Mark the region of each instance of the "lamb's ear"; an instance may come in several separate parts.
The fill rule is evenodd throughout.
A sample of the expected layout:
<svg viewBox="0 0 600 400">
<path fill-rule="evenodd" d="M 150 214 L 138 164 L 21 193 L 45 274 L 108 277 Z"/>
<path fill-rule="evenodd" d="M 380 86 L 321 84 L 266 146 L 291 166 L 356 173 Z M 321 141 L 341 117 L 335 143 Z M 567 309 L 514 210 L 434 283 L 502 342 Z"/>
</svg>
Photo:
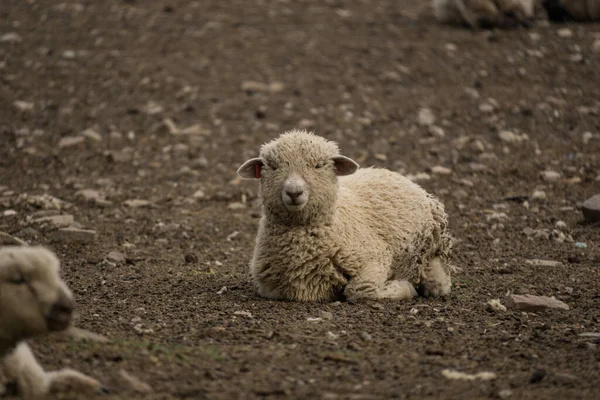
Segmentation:
<svg viewBox="0 0 600 400">
<path fill-rule="evenodd" d="M 237 174 L 244 179 L 260 179 L 263 162 L 262 158 L 252 158 L 241 165 L 237 171 Z"/>
<path fill-rule="evenodd" d="M 331 159 L 334 161 L 334 165 L 336 170 L 336 174 L 339 176 L 343 176 L 353 174 L 360 166 L 353 160 L 347 157 L 339 155 L 341 156 L 335 156 Z"/>
</svg>

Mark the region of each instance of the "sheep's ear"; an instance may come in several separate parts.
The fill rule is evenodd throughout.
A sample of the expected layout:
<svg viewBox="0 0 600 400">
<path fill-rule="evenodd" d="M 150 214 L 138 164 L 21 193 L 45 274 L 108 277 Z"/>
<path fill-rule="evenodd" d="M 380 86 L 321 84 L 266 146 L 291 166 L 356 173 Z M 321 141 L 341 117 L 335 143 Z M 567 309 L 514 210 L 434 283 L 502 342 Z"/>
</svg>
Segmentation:
<svg viewBox="0 0 600 400">
<path fill-rule="evenodd" d="M 360 166 L 353 160 L 347 157 L 339 155 L 341 156 L 336 156 L 332 158 L 334 162 L 335 169 L 338 176 L 343 176 L 353 174 Z"/>
<path fill-rule="evenodd" d="M 263 166 L 263 162 L 262 158 L 252 158 L 241 165 L 237 171 L 237 174 L 244 179 L 260 179 L 261 175 L 261 171 Z"/>
</svg>

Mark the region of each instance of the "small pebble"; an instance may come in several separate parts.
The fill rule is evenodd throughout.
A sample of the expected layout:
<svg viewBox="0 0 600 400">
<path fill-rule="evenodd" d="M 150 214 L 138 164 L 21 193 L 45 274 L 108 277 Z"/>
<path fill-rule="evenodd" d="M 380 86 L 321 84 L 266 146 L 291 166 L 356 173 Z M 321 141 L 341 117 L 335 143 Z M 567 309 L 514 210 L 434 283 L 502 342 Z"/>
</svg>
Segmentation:
<svg viewBox="0 0 600 400">
<path fill-rule="evenodd" d="M 0 36 L 0 43 L 17 43 L 22 41 L 22 37 L 18 34 L 15 32 L 9 32 Z"/>
<path fill-rule="evenodd" d="M 365 342 L 369 342 L 373 341 L 373 336 L 368 333 L 364 331 L 363 330 L 360 334 L 361 339 L 365 341 Z"/>
<path fill-rule="evenodd" d="M 422 126 L 431 126 L 433 125 L 435 121 L 435 117 L 431 109 L 427 108 L 421 108 L 418 113 L 418 119 L 417 117 L 418 123 Z"/>
<path fill-rule="evenodd" d="M 573 35 L 573 33 L 571 29 L 567 28 L 560 28 L 562 29 L 558 29 L 557 32 L 558 36 L 562 38 L 571 38 Z"/>
<path fill-rule="evenodd" d="M 126 258 L 124 254 L 120 252 L 116 251 L 112 251 L 107 255 L 106 259 L 115 263 L 124 263 L 126 260 Z"/>
<path fill-rule="evenodd" d="M 452 174 L 452 170 L 449 168 L 441 166 L 435 166 L 431 168 L 431 172 L 434 174 L 439 175 L 448 175 Z"/>
<path fill-rule="evenodd" d="M 136 208 L 149 207 L 153 204 L 150 201 L 141 199 L 131 199 L 123 202 L 124 205 L 131 208 Z"/>
<path fill-rule="evenodd" d="M 59 140 L 58 145 L 59 148 L 65 148 L 74 146 L 82 143 L 86 140 L 83 137 L 79 136 L 73 136 L 71 137 L 64 137 Z"/>
<path fill-rule="evenodd" d="M 531 198 L 533 200 L 545 200 L 546 198 L 547 197 L 545 192 L 540 190 L 535 190 L 532 195 Z"/>
<path fill-rule="evenodd" d="M 537 383 L 541 382 L 544 378 L 546 374 L 546 371 L 542 369 L 538 369 L 534 371 L 530 378 L 530 383 Z"/>
<path fill-rule="evenodd" d="M 568 229 L 568 227 L 566 223 L 564 221 L 560 220 L 555 222 L 555 227 L 558 229 L 563 231 Z"/>
<path fill-rule="evenodd" d="M 547 182 L 556 182 L 560 179 L 561 175 L 557 172 L 551 170 L 541 171 L 540 175 L 543 180 Z"/>
</svg>

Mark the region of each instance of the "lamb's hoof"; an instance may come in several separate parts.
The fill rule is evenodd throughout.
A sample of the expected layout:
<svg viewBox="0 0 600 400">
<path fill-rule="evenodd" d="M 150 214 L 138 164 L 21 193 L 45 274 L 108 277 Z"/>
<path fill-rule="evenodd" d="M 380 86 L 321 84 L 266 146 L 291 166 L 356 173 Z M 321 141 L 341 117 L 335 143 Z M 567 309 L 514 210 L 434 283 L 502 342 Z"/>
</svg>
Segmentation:
<svg viewBox="0 0 600 400">
<path fill-rule="evenodd" d="M 416 297 L 418 294 L 413 285 L 409 282 L 405 280 L 395 280 L 391 281 L 388 281 L 380 292 L 378 297 L 396 300 L 401 300 L 410 299 Z"/>
<path fill-rule="evenodd" d="M 438 298 L 448 296 L 451 290 L 451 285 L 450 281 L 441 283 L 434 281 L 427 281 L 421 283 L 418 287 L 418 292 L 420 296 L 430 298 Z"/>
</svg>

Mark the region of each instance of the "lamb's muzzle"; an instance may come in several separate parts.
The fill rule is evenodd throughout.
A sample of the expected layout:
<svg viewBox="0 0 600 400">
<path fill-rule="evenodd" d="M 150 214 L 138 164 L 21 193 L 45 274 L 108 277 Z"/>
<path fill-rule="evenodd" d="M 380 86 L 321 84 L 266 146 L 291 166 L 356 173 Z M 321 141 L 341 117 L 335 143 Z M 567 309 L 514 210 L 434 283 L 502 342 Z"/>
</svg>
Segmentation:
<svg viewBox="0 0 600 400">
<path fill-rule="evenodd" d="M 58 299 L 52 306 L 49 313 L 46 317 L 47 324 L 50 331 L 60 331 L 66 329 L 71 323 L 74 306 L 74 302 L 70 293 L 63 289 L 58 295 Z"/>
<path fill-rule="evenodd" d="M 296 174 L 291 174 L 284 183 L 282 193 L 282 200 L 288 210 L 292 212 L 297 211 L 301 211 L 307 203 L 309 196 L 309 189 L 306 181 Z"/>
</svg>

